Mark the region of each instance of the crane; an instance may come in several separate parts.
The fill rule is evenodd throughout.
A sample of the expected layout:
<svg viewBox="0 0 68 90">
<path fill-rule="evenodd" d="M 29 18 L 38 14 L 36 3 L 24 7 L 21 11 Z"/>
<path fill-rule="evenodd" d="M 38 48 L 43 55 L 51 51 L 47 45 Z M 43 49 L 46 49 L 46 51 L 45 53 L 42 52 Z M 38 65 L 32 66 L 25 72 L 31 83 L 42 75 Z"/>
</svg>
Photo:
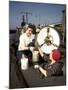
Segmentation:
<svg viewBox="0 0 68 90">
<path fill-rule="evenodd" d="M 25 14 L 26 18 L 26 23 L 28 23 L 28 15 L 32 15 L 32 13 L 31 12 L 27 12 L 26 10 L 26 12 L 22 11 L 21 13 Z"/>
</svg>

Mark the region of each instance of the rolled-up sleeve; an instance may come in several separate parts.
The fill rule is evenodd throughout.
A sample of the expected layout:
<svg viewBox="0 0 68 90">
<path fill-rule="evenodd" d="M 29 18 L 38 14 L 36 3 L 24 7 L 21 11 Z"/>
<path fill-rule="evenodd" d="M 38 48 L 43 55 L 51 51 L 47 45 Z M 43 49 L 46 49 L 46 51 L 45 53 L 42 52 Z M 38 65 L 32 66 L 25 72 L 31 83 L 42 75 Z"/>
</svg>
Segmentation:
<svg viewBox="0 0 68 90">
<path fill-rule="evenodd" d="M 48 56 L 44 53 L 43 57 L 44 61 L 48 61 L 49 60 L 49 56 Z"/>
<path fill-rule="evenodd" d="M 23 50 L 24 46 L 25 46 L 24 37 L 21 36 L 19 40 L 19 45 L 18 50 Z"/>
</svg>

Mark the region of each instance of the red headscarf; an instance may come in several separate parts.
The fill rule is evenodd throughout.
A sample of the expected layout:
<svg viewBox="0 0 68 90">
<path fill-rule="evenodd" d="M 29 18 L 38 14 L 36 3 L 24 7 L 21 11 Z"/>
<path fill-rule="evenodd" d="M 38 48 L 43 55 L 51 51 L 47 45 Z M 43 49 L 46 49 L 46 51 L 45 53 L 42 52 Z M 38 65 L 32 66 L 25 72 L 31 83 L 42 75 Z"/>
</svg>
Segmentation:
<svg viewBox="0 0 68 90">
<path fill-rule="evenodd" d="M 61 55 L 60 51 L 58 49 L 54 49 L 53 51 L 52 49 L 52 58 L 56 61 L 58 61 L 60 59 Z"/>
</svg>

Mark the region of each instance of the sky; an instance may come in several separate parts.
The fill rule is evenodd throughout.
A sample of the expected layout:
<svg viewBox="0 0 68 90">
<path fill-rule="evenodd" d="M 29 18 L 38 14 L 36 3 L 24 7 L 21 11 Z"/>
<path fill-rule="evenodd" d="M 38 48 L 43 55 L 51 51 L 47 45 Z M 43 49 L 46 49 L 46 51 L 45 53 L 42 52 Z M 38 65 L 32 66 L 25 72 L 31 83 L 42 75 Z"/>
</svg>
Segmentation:
<svg viewBox="0 0 68 90">
<path fill-rule="evenodd" d="M 62 23 L 62 19 L 63 15 L 62 12 L 65 8 L 65 4 L 53 4 L 41 3 L 37 3 L 33 2 L 35 3 L 27 2 L 23 2 L 19 1 L 21 2 L 15 1 L 9 1 L 9 28 L 12 29 L 16 29 L 16 27 L 21 27 L 22 17 L 24 15 L 26 15 L 22 12 L 28 12 L 31 14 L 28 14 L 28 23 L 31 23 L 36 25 L 41 24 L 47 24 L 58 23 Z M 25 18 L 26 20 L 26 17 Z"/>
</svg>

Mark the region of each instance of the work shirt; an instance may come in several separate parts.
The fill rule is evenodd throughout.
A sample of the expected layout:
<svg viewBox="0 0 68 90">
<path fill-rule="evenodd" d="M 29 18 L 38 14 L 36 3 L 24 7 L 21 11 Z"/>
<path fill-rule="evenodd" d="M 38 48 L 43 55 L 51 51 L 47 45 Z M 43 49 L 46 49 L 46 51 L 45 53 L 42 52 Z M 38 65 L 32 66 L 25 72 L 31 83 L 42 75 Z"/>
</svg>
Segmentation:
<svg viewBox="0 0 68 90">
<path fill-rule="evenodd" d="M 26 34 L 27 33 L 22 34 L 20 37 L 20 38 L 19 42 L 20 40 L 18 50 L 23 50 L 24 48 L 25 47 L 34 46 L 35 40 L 35 35 L 33 33 L 29 38 Z"/>
<path fill-rule="evenodd" d="M 59 60 L 52 64 L 50 64 L 51 62 L 51 60 L 49 60 L 46 54 L 44 54 L 43 59 L 45 59 L 45 61 L 49 62 L 47 64 L 45 63 L 44 62 L 43 67 L 47 72 L 47 76 L 58 76 L 63 74 L 62 67 L 63 69 L 63 62 L 60 61 L 62 60 Z"/>
</svg>

